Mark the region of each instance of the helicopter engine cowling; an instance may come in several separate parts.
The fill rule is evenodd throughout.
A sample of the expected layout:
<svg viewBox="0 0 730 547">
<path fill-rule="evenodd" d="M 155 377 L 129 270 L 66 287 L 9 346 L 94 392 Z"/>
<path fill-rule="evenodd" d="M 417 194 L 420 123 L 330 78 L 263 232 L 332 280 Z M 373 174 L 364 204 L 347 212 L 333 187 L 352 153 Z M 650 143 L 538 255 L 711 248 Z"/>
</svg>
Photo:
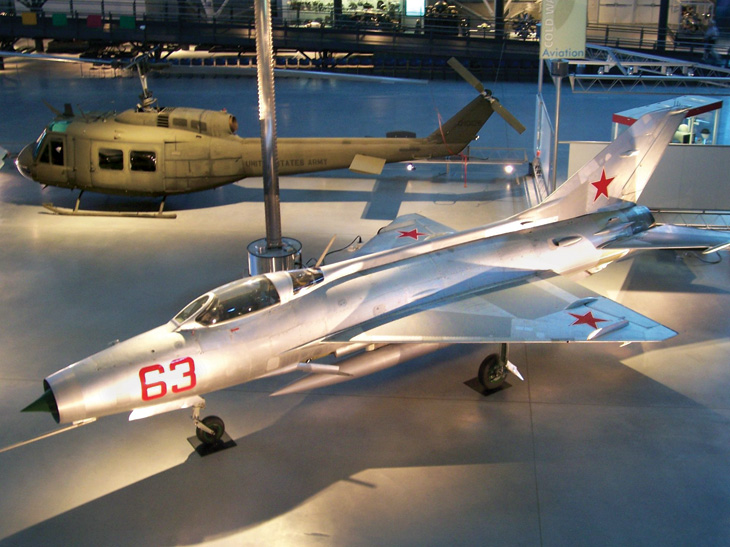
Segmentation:
<svg viewBox="0 0 730 547">
<path fill-rule="evenodd" d="M 134 110 L 127 110 L 116 116 L 116 122 L 134 125 L 151 126 L 184 130 L 213 137 L 223 137 L 235 134 L 238 128 L 236 117 L 224 111 L 218 111 L 181 107 L 170 107 L 157 110 L 142 111 Z"/>
</svg>

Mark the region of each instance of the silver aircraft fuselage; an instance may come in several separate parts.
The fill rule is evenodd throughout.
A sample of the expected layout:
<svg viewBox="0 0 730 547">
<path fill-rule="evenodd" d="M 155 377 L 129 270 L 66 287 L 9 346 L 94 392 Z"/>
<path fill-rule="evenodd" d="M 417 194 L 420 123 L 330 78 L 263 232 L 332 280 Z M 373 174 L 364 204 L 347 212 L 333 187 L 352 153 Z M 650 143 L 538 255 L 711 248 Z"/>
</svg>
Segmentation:
<svg viewBox="0 0 730 547">
<path fill-rule="evenodd" d="M 635 249 L 697 249 L 710 254 L 730 247 L 730 232 L 715 232 L 687 227 L 655 224 L 649 209 L 635 204 L 687 110 L 668 109 L 645 114 L 540 204 L 506 220 L 460 232 L 416 214 L 400 216 L 383 228 L 348 260 L 316 268 L 266 274 L 243 279 L 218 288 L 191 302 L 167 324 L 97 353 L 45 378 L 45 394 L 23 410 L 50 412 L 58 422 L 79 422 L 129 410 L 131 420 L 191 406 L 199 440 L 207 444 L 220 440 L 225 427 L 216 415 L 198 419 L 205 393 L 267 376 L 297 371 L 309 373 L 271 395 L 296 393 L 372 373 L 453 343 L 500 343 L 500 353 L 487 356 L 479 367 L 478 381 L 488 391 L 502 384 L 507 370 L 522 378 L 507 357 L 508 343 L 583 341 L 624 343 L 666 340 L 678 333 L 610 299 L 581 286 L 561 275 L 584 271 L 594 272 Z M 336 364 L 313 361 L 332 354 L 338 359 Z"/>
<path fill-rule="evenodd" d="M 405 247 L 376 253 L 311 270 L 272 273 L 236 281 L 208 293 L 188 306 L 174 321 L 108 348 L 51 375 L 44 382 L 54 395 L 57 422 L 72 422 L 169 403 L 181 409 L 185 401 L 205 393 L 246 382 L 332 353 L 353 342 L 324 341 L 334 333 L 372 322 L 384 314 L 444 298 L 466 295 L 478 288 L 504 285 L 541 270 L 565 273 L 594 268 L 625 253 L 600 249 L 601 244 L 644 230 L 653 223 L 649 211 L 638 205 L 623 210 L 594 213 L 556 223 L 538 222 L 519 216 L 480 228 L 439 237 Z M 204 312 L 220 300 L 241 307 L 241 297 L 257 284 L 275 288 L 275 298 L 266 300 L 253 290 L 251 311 L 230 319 L 212 320 Z M 298 278 L 306 278 L 301 287 Z"/>
</svg>

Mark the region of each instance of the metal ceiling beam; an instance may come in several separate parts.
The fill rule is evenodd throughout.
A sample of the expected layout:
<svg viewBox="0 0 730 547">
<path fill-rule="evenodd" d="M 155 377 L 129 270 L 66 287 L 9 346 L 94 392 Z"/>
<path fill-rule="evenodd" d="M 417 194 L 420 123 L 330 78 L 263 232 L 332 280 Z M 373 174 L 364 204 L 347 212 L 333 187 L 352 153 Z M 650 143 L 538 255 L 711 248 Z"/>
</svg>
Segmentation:
<svg viewBox="0 0 730 547">
<path fill-rule="evenodd" d="M 694 93 L 703 94 L 725 94 L 730 86 L 730 69 L 631 51 L 588 44 L 586 48 L 586 58 L 579 60 L 568 60 L 571 67 L 570 81 L 573 92 L 627 92 L 664 93 L 677 90 L 690 90 Z"/>
</svg>

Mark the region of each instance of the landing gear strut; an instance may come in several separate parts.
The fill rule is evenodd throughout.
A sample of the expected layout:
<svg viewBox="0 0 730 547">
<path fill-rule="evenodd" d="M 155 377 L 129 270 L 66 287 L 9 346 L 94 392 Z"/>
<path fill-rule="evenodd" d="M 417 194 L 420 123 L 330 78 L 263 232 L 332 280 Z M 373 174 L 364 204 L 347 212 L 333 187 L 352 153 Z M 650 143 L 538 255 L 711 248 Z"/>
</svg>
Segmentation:
<svg viewBox="0 0 730 547">
<path fill-rule="evenodd" d="M 508 361 L 508 344 L 502 343 L 500 347 L 500 352 L 488 355 L 482 362 L 479 368 L 477 378 L 482 387 L 489 391 L 493 391 L 502 387 L 508 373 L 511 372 L 517 376 L 520 380 L 524 380 L 514 364 Z"/>
<path fill-rule="evenodd" d="M 216 416 L 210 416 L 200 419 L 200 412 L 205 406 L 204 402 L 193 407 L 193 414 L 192 419 L 196 427 L 196 436 L 202 443 L 208 446 L 212 446 L 219 442 L 225 431 L 224 421 Z"/>
</svg>

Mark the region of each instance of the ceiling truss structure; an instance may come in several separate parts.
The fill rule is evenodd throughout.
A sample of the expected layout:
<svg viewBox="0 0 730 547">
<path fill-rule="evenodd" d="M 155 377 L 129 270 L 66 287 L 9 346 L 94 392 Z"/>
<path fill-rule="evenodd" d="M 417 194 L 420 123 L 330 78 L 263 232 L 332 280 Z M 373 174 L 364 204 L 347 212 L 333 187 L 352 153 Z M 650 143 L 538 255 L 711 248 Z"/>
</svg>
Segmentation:
<svg viewBox="0 0 730 547">
<path fill-rule="evenodd" d="M 648 93 L 663 93 L 686 90 L 699 94 L 726 94 L 730 86 L 730 69 L 711 65 L 668 58 L 625 50 L 588 44 L 586 48 L 586 58 L 578 60 L 569 60 L 570 68 L 569 78 L 573 92 L 594 93 L 619 92 Z"/>
</svg>

